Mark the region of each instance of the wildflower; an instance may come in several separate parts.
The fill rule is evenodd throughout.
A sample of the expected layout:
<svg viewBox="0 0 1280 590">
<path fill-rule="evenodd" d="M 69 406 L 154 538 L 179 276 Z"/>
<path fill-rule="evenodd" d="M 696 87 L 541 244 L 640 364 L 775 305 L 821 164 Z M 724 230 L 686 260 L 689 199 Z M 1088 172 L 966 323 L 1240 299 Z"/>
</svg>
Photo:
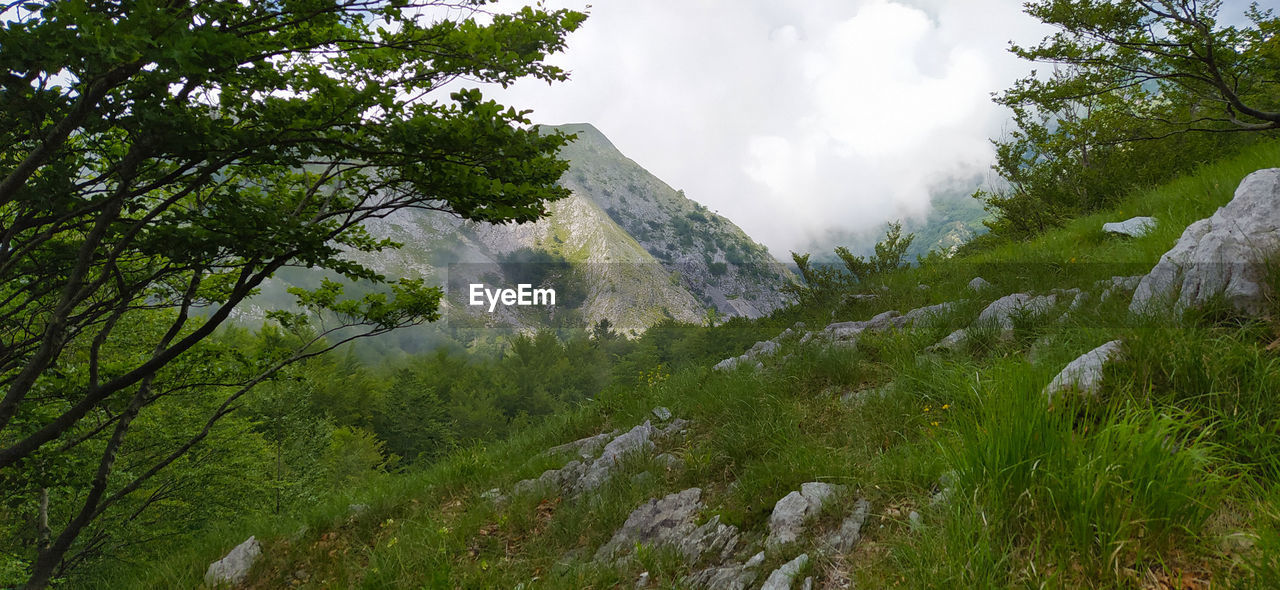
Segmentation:
<svg viewBox="0 0 1280 590">
<path fill-rule="evenodd" d="M 927 405 L 926 405 L 923 410 L 926 413 L 931 411 L 931 406 Z"/>
<path fill-rule="evenodd" d="M 930 424 L 935 427 L 939 426 L 940 422 L 938 421 L 932 421 Z"/>
<path fill-rule="evenodd" d="M 943 410 L 947 410 L 951 407 L 950 406 L 949 404 L 945 404 L 940 408 Z"/>
</svg>

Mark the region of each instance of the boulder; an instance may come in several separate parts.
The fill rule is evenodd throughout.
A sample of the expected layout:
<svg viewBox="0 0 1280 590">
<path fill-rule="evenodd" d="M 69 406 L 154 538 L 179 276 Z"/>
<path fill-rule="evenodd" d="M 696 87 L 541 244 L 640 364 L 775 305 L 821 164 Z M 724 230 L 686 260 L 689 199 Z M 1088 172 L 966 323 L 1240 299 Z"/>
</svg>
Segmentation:
<svg viewBox="0 0 1280 590">
<path fill-rule="evenodd" d="M 998 299 L 990 304 L 978 315 L 977 323 L 992 322 L 999 326 L 1003 332 L 1011 332 L 1013 328 L 1013 319 L 1021 315 L 1027 315 L 1033 317 L 1041 316 L 1049 312 L 1057 302 L 1058 296 L 1054 294 L 1036 296 L 1025 293 L 1016 293 Z"/>
<path fill-rule="evenodd" d="M 1154 229 L 1157 223 L 1156 219 L 1152 217 L 1135 217 L 1124 221 L 1104 223 L 1102 227 L 1104 232 L 1132 237 L 1142 237 Z"/>
<path fill-rule="evenodd" d="M 652 499 L 634 510 L 609 541 L 600 547 L 595 556 L 596 561 L 610 561 L 627 554 L 638 544 L 653 546 L 664 545 L 674 547 L 688 563 L 695 563 L 704 555 L 713 554 L 721 563 L 730 557 L 738 542 L 739 534 L 735 526 L 721 524 L 717 515 L 701 526 L 695 525 L 696 514 L 704 507 L 700 500 L 701 489 L 691 488 L 659 499 Z"/>
<path fill-rule="evenodd" d="M 930 351 L 951 350 L 958 350 L 968 338 L 968 334 L 966 329 L 962 328 L 954 331 L 944 338 L 926 349 Z"/>
<path fill-rule="evenodd" d="M 777 501 L 768 522 L 769 534 L 766 540 L 766 547 L 773 547 L 796 541 L 803 531 L 806 521 L 818 513 L 824 504 L 844 487 L 818 482 L 803 483 L 800 491 L 793 491 Z"/>
<path fill-rule="evenodd" d="M 802 554 L 771 573 L 760 590 L 790 590 L 794 579 L 802 568 L 808 563 L 810 557 L 806 554 Z"/>
<path fill-rule="evenodd" d="M 226 556 L 210 565 L 204 577 L 205 585 L 214 587 L 224 584 L 234 586 L 243 582 L 252 566 L 261 553 L 261 546 L 254 536 L 250 536 L 247 540 L 233 548 Z"/>
<path fill-rule="evenodd" d="M 1118 356 L 1121 351 L 1121 340 L 1112 340 L 1082 355 L 1067 365 L 1050 383 L 1044 390 L 1051 403 L 1057 394 L 1069 391 L 1076 391 L 1091 395 L 1096 395 L 1101 385 L 1103 373 L 1103 366 Z"/>
<path fill-rule="evenodd" d="M 1232 200 L 1209 217 L 1189 225 L 1172 249 L 1165 253 L 1157 264 L 1140 282 L 1131 300 L 1130 311 L 1134 313 L 1151 313 L 1163 310 L 1167 304 L 1176 310 L 1200 305 L 1217 296 L 1222 296 L 1227 303 L 1240 312 L 1256 316 L 1265 315 L 1268 290 L 1266 282 L 1266 263 L 1280 252 L 1280 167 L 1253 172 L 1239 185 Z"/>
<path fill-rule="evenodd" d="M 726 371 L 735 369 L 740 365 L 748 365 L 755 364 L 758 368 L 762 366 L 758 359 L 768 356 L 772 356 L 780 350 L 780 345 L 776 342 L 771 340 L 757 342 L 741 356 L 725 359 L 714 366 L 712 369 Z"/>
</svg>

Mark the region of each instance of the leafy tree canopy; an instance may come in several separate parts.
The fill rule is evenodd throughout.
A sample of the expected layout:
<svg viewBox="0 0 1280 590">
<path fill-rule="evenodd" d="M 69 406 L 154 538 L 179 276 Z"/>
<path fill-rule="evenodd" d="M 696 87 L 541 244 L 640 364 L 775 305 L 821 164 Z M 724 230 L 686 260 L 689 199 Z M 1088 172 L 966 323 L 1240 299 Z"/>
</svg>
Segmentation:
<svg viewBox="0 0 1280 590">
<path fill-rule="evenodd" d="M 80 530 L 116 500 L 199 443 L 207 427 L 128 482 L 112 479 L 113 460 L 140 411 L 168 393 L 163 369 L 204 342 L 261 283 L 284 266 L 325 267 L 353 280 L 389 281 L 342 255 L 396 246 L 370 237 L 363 222 L 410 209 L 443 211 L 482 222 L 526 222 L 545 214 L 547 202 L 566 195 L 555 183 L 567 166 L 554 155 L 567 137 L 539 134 L 522 112 L 486 99 L 474 88 L 438 96 L 446 85 L 459 80 L 507 85 L 519 79 L 564 80 L 565 72 L 544 62 L 586 18 L 578 12 L 527 7 L 506 15 L 487 12 L 488 1 L 316 0 L 171 2 L 166 0 L 19 1 L 0 6 L 7 19 L 0 23 L 0 481 L 28 476 L 28 459 L 76 436 L 100 436 L 104 442 L 82 505 L 42 547 L 28 586 L 43 587 Z M 266 363 L 211 414 L 210 424 L 235 406 L 235 398 L 285 364 L 321 351 L 337 329 L 363 326 L 368 335 L 436 318 L 441 292 L 403 279 L 385 290 L 352 300 L 335 283 L 297 294 L 305 310 L 333 317 L 300 348 Z M 121 345 L 119 330 L 148 312 L 159 327 Z M 298 315 L 275 315 L 294 330 L 304 329 Z"/>
</svg>

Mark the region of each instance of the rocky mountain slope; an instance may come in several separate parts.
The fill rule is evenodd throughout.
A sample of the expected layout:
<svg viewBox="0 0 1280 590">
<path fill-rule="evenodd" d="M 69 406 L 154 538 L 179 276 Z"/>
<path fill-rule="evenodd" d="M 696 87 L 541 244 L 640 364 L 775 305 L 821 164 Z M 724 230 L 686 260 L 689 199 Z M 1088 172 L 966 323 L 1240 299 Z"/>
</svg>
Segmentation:
<svg viewBox="0 0 1280 590">
<path fill-rule="evenodd" d="M 467 306 L 468 281 L 501 277 L 492 282 L 514 286 L 518 281 L 510 270 L 531 252 L 551 254 L 550 260 L 567 262 L 569 269 L 550 286 L 583 291 L 574 303 L 580 324 L 590 326 L 605 318 L 621 333 L 637 334 L 666 317 L 699 324 L 713 308 L 719 317 L 759 317 L 786 303 L 780 289 L 794 279 L 786 268 L 734 224 L 683 195 L 619 152 L 599 131 L 586 123 L 546 128 L 578 136 L 560 153 L 571 165 L 560 183 L 572 191 L 571 196 L 550 205 L 550 215 L 534 223 L 497 225 L 468 222 L 437 212 L 406 211 L 370 224 L 371 234 L 405 244 L 401 249 L 377 253 L 353 253 L 352 257 L 385 275 L 418 278 L 449 285 L 446 304 L 453 320 L 465 313 L 468 323 L 528 330 L 548 322 L 544 310 L 500 308 L 491 313 Z M 287 305 L 286 287 L 293 284 L 308 286 L 320 278 L 289 271 L 265 291 L 245 317 L 255 318 L 272 305 Z"/>
<path fill-rule="evenodd" d="M 756 323 L 753 340 L 672 374 L 652 373 L 639 386 L 603 396 L 491 447 L 464 450 L 429 469 L 331 498 L 299 527 L 298 519 L 240 527 L 171 571 L 175 587 L 237 580 L 243 587 L 802 588 L 1161 588 L 1274 587 L 1280 547 L 1280 500 L 1276 496 L 1275 391 L 1280 391 L 1279 282 L 1274 265 L 1280 252 L 1280 169 L 1255 171 L 1278 160 L 1280 144 L 1127 200 L 1116 210 L 1082 218 L 1038 238 L 884 276 L 853 305 L 821 310 L 797 305 Z M 1125 220 L 1142 231 L 1118 235 L 1103 226 Z M 733 337 L 723 326 L 711 340 Z"/>
</svg>

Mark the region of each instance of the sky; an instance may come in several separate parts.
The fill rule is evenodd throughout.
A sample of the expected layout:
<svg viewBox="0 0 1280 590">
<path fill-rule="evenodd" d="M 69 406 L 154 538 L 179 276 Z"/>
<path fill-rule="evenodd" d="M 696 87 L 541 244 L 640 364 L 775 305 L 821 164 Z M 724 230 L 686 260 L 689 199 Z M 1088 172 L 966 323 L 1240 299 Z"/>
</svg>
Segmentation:
<svg viewBox="0 0 1280 590">
<path fill-rule="evenodd" d="M 535 124 L 593 123 L 625 154 L 691 198 L 729 218 L 780 257 L 830 230 L 871 232 L 890 220 L 927 215 L 931 190 L 989 179 L 994 153 L 990 140 L 1006 133 L 1008 114 L 991 97 L 1037 67 L 1008 53 L 1009 41 L 1030 46 L 1054 30 L 1021 12 L 1022 0 L 806 0 L 798 3 L 769 0 L 598 0 L 587 10 L 585 1 L 549 0 L 546 7 L 586 10 L 590 18 L 567 39 L 568 50 L 548 60 L 569 70 L 571 79 L 564 83 L 521 82 L 508 89 L 488 88 L 486 93 L 519 108 L 532 108 Z"/>
</svg>

